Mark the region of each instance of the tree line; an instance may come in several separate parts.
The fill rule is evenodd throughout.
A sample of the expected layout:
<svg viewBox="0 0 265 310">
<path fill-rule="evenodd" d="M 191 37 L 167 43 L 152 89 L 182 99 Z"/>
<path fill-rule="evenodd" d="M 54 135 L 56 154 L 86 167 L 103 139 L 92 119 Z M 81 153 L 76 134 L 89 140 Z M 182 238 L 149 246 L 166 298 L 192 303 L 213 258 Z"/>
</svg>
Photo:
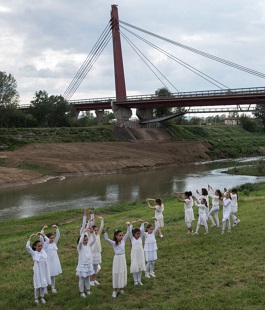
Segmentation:
<svg viewBox="0 0 265 310">
<path fill-rule="evenodd" d="M 61 95 L 49 95 L 44 89 L 37 92 L 30 103 L 30 107 L 26 109 L 22 109 L 19 105 L 19 94 L 17 90 L 17 83 L 14 77 L 10 74 L 0 71 L 0 127 L 8 128 L 9 127 L 59 127 L 82 126 L 87 126 L 96 125 L 96 118 L 94 114 L 89 112 L 83 113 L 81 118 L 77 119 L 74 107 Z M 228 117 L 238 118 L 243 128 L 252 132 L 265 131 L 265 112 L 261 103 L 256 105 L 257 112 L 253 113 L 253 118 L 243 115 L 239 116 L 238 113 L 230 113 Z M 195 117 L 188 119 L 183 115 L 170 121 L 179 124 L 222 124 L 227 116 L 223 114 L 205 118 Z M 160 108 L 154 110 L 154 117 L 159 117 L 180 112 L 184 112 L 185 108 Z M 154 96 L 159 97 L 169 97 L 174 95 L 165 87 L 157 89 Z M 115 117 L 113 112 L 105 111 L 105 124 L 111 119 Z"/>
</svg>

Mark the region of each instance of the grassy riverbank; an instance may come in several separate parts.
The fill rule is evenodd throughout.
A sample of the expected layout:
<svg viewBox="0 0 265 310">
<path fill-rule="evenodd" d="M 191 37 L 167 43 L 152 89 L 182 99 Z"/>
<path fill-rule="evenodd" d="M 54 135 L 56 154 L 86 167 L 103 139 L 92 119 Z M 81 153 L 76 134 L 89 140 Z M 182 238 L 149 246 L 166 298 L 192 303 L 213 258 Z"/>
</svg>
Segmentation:
<svg viewBox="0 0 265 310">
<path fill-rule="evenodd" d="M 265 285 L 264 257 L 265 253 L 263 228 L 265 185 L 257 185 L 246 192 L 242 189 L 239 193 L 239 216 L 241 223 L 232 229 L 232 234 L 221 235 L 220 229 L 210 228 L 209 235 L 204 235 L 204 228 L 200 227 L 200 234 L 195 236 L 187 235 L 184 220 L 183 204 L 172 198 L 165 199 L 165 226 L 163 230 L 164 239 L 158 238 L 158 259 L 155 264 L 155 270 L 157 277 L 149 279 L 143 277 L 144 286 L 134 286 L 132 276 L 128 273 L 128 282 L 125 294 L 112 299 L 111 270 L 113 255 L 113 249 L 102 239 L 103 255 L 102 267 L 98 279 L 101 285 L 92 288 L 92 295 L 86 299 L 79 298 L 78 282 L 75 272 L 77 261 L 76 241 L 79 232 L 82 216 L 82 210 L 77 210 L 55 213 L 13 221 L 1 222 L 0 229 L 0 248 L 1 266 L 0 289 L 0 309 L 36 309 L 34 303 L 32 277 L 32 260 L 25 248 L 26 241 L 31 233 L 39 231 L 45 225 L 57 224 L 61 232 L 61 238 L 58 245 L 63 272 L 56 280 L 58 294 L 48 294 L 46 306 L 38 305 L 40 309 L 164 309 L 264 309 L 265 299 L 264 291 Z M 110 237 L 116 227 L 125 230 L 124 222 L 141 218 L 149 221 L 153 215 L 152 211 L 148 209 L 145 202 L 139 202 L 125 205 L 119 205 L 97 211 L 96 215 L 102 215 L 105 220 L 105 226 L 110 225 Z M 130 254 L 130 242 L 128 241 L 126 247 L 127 263 L 129 272 Z"/>
</svg>

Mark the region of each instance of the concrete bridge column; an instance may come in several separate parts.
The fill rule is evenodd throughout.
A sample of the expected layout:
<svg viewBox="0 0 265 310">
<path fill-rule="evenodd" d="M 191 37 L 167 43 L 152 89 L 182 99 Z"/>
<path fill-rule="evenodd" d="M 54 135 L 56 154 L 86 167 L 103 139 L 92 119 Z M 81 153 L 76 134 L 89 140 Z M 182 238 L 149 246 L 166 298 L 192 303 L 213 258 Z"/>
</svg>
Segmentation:
<svg viewBox="0 0 265 310">
<path fill-rule="evenodd" d="M 127 108 L 116 104 L 112 102 L 111 103 L 112 109 L 116 119 L 117 119 L 118 124 L 125 127 L 130 127 L 130 123 L 129 119 L 131 118 L 132 114 L 132 112 L 130 108 Z"/>
<path fill-rule="evenodd" d="M 103 123 L 104 114 L 104 110 L 95 110 L 95 113 L 97 117 L 97 125 L 102 125 Z"/>
<path fill-rule="evenodd" d="M 140 108 L 136 109 L 136 114 L 140 121 L 148 120 L 153 119 L 154 115 L 153 117 L 153 109 L 151 108 Z"/>
</svg>

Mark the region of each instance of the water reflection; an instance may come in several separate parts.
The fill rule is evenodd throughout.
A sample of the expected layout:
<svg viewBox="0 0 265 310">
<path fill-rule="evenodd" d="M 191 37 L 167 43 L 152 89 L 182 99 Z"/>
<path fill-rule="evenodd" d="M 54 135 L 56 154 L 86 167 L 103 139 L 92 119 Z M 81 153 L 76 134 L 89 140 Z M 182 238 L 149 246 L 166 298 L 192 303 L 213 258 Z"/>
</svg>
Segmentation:
<svg viewBox="0 0 265 310">
<path fill-rule="evenodd" d="M 0 190 L 0 220 L 18 218 L 22 218 L 59 210 L 66 210 L 80 208 L 97 208 L 107 206 L 114 203 L 119 203 L 144 199 L 148 197 L 173 195 L 174 191 L 194 190 L 206 187 L 208 183 L 215 188 L 223 189 L 225 187 L 229 188 L 249 182 L 255 182 L 264 181 L 264 178 L 253 177 L 249 176 L 233 176 L 221 173 L 226 168 L 236 165 L 230 162 L 219 162 L 213 162 L 193 165 L 166 167 L 168 168 L 141 171 L 130 173 L 105 175 L 69 177 L 63 180 L 56 178 L 45 183 L 33 185 L 10 188 Z"/>
</svg>

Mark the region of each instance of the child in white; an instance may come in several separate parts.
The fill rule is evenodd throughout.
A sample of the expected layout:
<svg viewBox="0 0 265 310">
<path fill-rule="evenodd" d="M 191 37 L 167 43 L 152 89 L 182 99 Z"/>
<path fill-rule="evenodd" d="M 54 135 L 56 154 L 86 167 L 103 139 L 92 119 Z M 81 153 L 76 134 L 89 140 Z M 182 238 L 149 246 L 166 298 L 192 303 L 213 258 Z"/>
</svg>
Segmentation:
<svg viewBox="0 0 265 310">
<path fill-rule="evenodd" d="M 107 231 L 108 231 L 110 227 L 108 226 L 105 231 L 104 236 L 105 240 L 112 246 L 115 253 L 113 260 L 112 273 L 112 278 L 113 292 L 112 296 L 115 298 L 116 297 L 118 293 L 124 294 L 124 290 L 123 289 L 127 284 L 127 269 L 125 253 L 125 243 L 129 235 L 129 228 L 130 224 L 131 223 L 127 222 L 127 231 L 125 235 L 122 234 L 124 233 L 120 230 L 115 230 L 113 240 L 109 239 Z"/>
<path fill-rule="evenodd" d="M 163 236 L 161 232 L 161 227 L 164 227 L 164 219 L 163 214 L 164 208 L 164 204 L 163 204 L 161 199 L 159 198 L 156 199 L 148 198 L 147 197 L 146 201 L 150 209 L 155 210 L 155 217 L 157 220 L 155 223 L 155 228 L 158 227 L 157 231 L 159 236 L 162 238 L 163 238 Z M 155 202 L 155 206 L 151 206 L 150 201 L 151 201 Z"/>
<path fill-rule="evenodd" d="M 99 220 L 100 218 L 100 225 L 99 229 L 98 226 L 94 225 L 92 225 L 93 232 L 95 233 L 96 239 L 95 243 L 93 244 L 91 248 L 92 256 L 93 267 L 94 273 L 90 278 L 90 285 L 94 286 L 95 285 L 99 285 L 99 283 L 97 280 L 97 275 L 100 269 L 100 265 L 102 261 L 101 253 L 102 251 L 101 242 L 100 237 L 103 230 L 104 225 L 104 221 L 103 217 L 98 217 Z"/>
<path fill-rule="evenodd" d="M 39 289 L 40 291 L 41 303 L 46 303 L 45 299 L 44 298 L 44 291 L 47 286 L 51 284 L 51 280 L 49 267 L 48 262 L 48 258 L 47 254 L 43 248 L 43 243 L 39 240 L 35 241 L 32 245 L 32 248 L 30 245 L 30 241 L 33 236 L 43 235 L 44 240 L 48 242 L 48 238 L 43 234 L 40 232 L 36 234 L 32 234 L 29 238 L 26 244 L 26 248 L 27 250 L 30 254 L 31 255 L 34 262 L 33 273 L 34 271 L 33 277 L 34 289 L 35 303 L 39 303 Z"/>
<path fill-rule="evenodd" d="M 231 208 L 231 204 L 230 193 L 227 191 L 225 194 L 225 198 L 223 198 L 223 203 L 222 201 L 223 207 L 223 211 L 222 228 L 222 234 L 224 234 L 226 225 L 227 222 L 228 226 L 228 232 L 232 233 L 231 232 L 231 225 L 230 220 Z"/>
<path fill-rule="evenodd" d="M 217 226 L 218 228 L 219 226 L 219 215 L 218 217 L 219 209 L 219 204 L 222 200 L 222 195 L 220 190 L 218 189 L 214 191 L 213 192 L 213 188 L 209 185 L 208 184 L 209 196 L 211 199 L 212 197 L 212 207 L 208 214 L 208 218 L 209 218 L 212 224 L 211 227 Z M 215 223 L 213 219 L 212 214 L 214 214 L 216 223 Z"/>
<path fill-rule="evenodd" d="M 197 189 L 196 192 L 198 194 L 197 199 L 199 199 L 200 202 L 203 197 L 206 201 L 206 205 L 205 203 L 206 207 L 207 205 L 206 216 L 208 220 L 209 206 L 209 201 L 208 190 L 206 188 L 202 188 L 201 190 L 201 194 Z M 198 208 L 198 212 L 199 214 L 199 210 Z"/>
<path fill-rule="evenodd" d="M 232 202 L 231 200 L 231 215 L 233 222 L 233 226 L 235 226 L 241 221 L 236 217 L 235 213 L 236 214 L 238 210 L 238 198 L 237 191 L 234 187 L 231 191 L 231 194 L 230 194 Z"/>
<path fill-rule="evenodd" d="M 156 277 L 154 273 L 154 261 L 157 260 L 157 249 L 158 249 L 155 236 L 157 231 L 159 227 L 159 222 L 158 225 L 154 230 L 154 228 L 152 224 L 148 224 L 146 228 L 146 230 L 144 234 L 145 238 L 144 250 L 146 262 L 147 262 L 146 267 L 146 271 L 145 276 L 150 279 L 150 276 L 155 277 Z M 152 218 L 156 221 L 158 220 L 154 218 Z"/>
<path fill-rule="evenodd" d="M 175 192 L 175 194 L 178 200 L 184 203 L 185 216 L 185 220 L 188 230 L 188 234 L 192 234 L 193 233 L 192 226 L 192 222 L 195 218 L 194 217 L 193 206 L 194 202 L 192 196 L 192 192 L 190 191 L 187 191 L 183 192 Z M 184 194 L 185 199 L 181 199 L 178 195 L 180 194 Z"/>
<path fill-rule="evenodd" d="M 141 228 L 134 228 L 134 230 L 132 225 L 130 225 L 130 229 L 129 234 L 131 241 L 132 245 L 131 256 L 131 260 L 130 271 L 133 275 L 134 283 L 134 285 L 143 285 L 141 281 L 142 274 L 143 273 L 141 272 L 146 270 L 145 265 L 145 259 L 143 247 L 142 243 L 142 239 L 144 235 L 144 224 L 142 220 L 135 221 L 137 222 L 141 222 L 142 223 L 140 227 Z M 132 224 L 135 223 L 135 222 L 132 222 Z"/>
<path fill-rule="evenodd" d="M 45 236 L 49 239 L 45 241 L 42 236 L 43 235 L 40 235 L 40 239 L 43 244 L 43 247 L 48 256 L 48 261 L 50 272 L 51 280 L 51 284 L 52 292 L 57 294 L 57 290 L 55 288 L 55 277 L 60 274 L 62 273 L 61 265 L 57 251 L 58 249 L 57 244 L 59 240 L 60 236 L 59 228 L 55 225 L 51 226 L 56 229 L 56 234 L 54 237 L 54 233 L 49 233 Z M 48 226 L 44 226 L 42 230 L 41 231 L 42 234 L 44 234 L 44 230 L 48 228 Z"/>
<path fill-rule="evenodd" d="M 76 270 L 76 274 L 79 278 L 79 286 L 80 296 L 85 298 L 86 296 L 84 292 L 84 286 L 86 287 L 87 291 L 87 295 L 90 295 L 90 276 L 95 273 L 94 272 L 92 262 L 91 246 L 95 243 L 96 239 L 96 237 L 92 229 L 91 228 L 87 227 L 86 227 L 80 237 L 78 241 L 77 252 L 78 250 L 78 264 Z M 87 232 L 90 229 L 91 235 L 91 240 L 88 239 Z"/>
<path fill-rule="evenodd" d="M 201 225 L 204 226 L 205 226 L 205 234 L 208 234 L 207 216 L 207 210 L 208 212 L 207 203 L 207 202 L 205 198 L 202 198 L 200 202 L 194 195 L 193 198 L 195 201 L 195 206 L 198 207 L 199 214 L 198 223 L 197 221 L 197 226 L 196 230 L 194 234 L 198 234 L 199 228 Z"/>
</svg>

